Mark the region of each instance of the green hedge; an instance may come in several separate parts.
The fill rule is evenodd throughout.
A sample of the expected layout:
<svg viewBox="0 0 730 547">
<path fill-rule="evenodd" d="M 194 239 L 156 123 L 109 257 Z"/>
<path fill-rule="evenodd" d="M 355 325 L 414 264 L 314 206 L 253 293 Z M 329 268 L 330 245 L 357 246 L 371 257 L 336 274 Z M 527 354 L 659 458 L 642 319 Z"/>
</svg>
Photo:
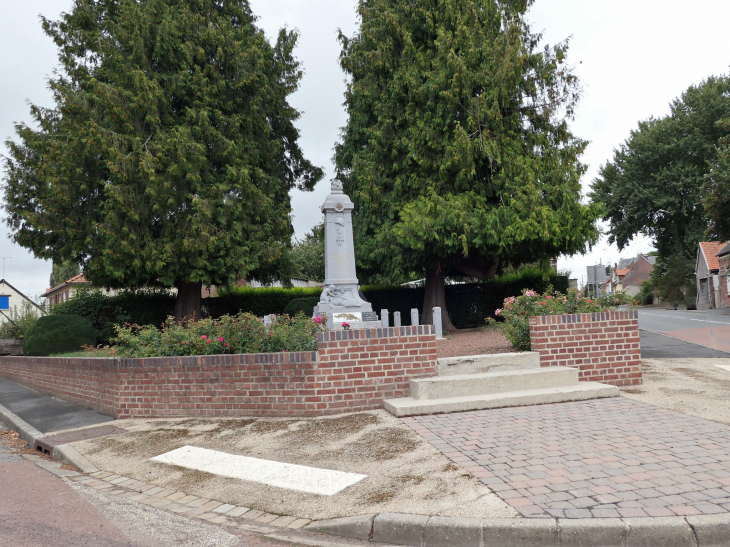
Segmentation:
<svg viewBox="0 0 730 547">
<path fill-rule="evenodd" d="M 97 332 L 97 343 L 108 345 L 115 334 L 115 326 L 127 323 L 160 326 L 174 311 L 174 297 L 161 291 L 130 291 L 107 297 L 97 290 L 80 290 L 71 300 L 52 307 L 51 315 L 79 315 L 88 319 Z M 501 307 L 505 297 L 520 295 L 523 289 L 531 289 L 537 292 L 544 292 L 551 284 L 555 290 L 566 292 L 568 287 L 568 277 L 556 275 L 545 278 L 537 272 L 525 272 L 482 283 L 446 285 L 447 308 L 454 325 L 460 328 L 483 325 L 487 317 L 494 317 L 494 310 Z M 266 288 L 234 287 L 231 292 L 203 299 L 201 314 L 204 318 L 214 318 L 248 312 L 260 317 L 273 313 L 279 315 L 287 313 L 287 307 L 295 300 L 305 299 L 317 304 L 322 288 Z M 410 324 L 410 309 L 415 308 L 422 312 L 424 293 L 423 288 L 364 286 L 362 292 L 378 314 L 383 309 L 389 309 L 392 324 L 393 311 L 401 311 L 404 326 Z"/>
<path fill-rule="evenodd" d="M 305 316 L 309 317 L 313 317 L 313 308 L 319 303 L 319 297 L 311 297 L 307 298 L 296 298 L 290 301 L 284 310 L 284 314 L 294 317 L 299 313 L 304 313 Z"/>
<path fill-rule="evenodd" d="M 285 313 L 286 306 L 294 299 L 303 298 L 319 297 L 322 292 L 322 288 L 307 288 L 297 287 L 289 289 L 279 288 L 265 288 L 235 287 L 229 292 L 222 292 L 219 296 L 203 299 L 202 304 L 202 316 L 216 318 L 225 315 L 234 315 L 240 312 L 251 313 L 259 317 L 271 314 L 281 315 Z"/>
<path fill-rule="evenodd" d="M 78 315 L 55 316 L 51 315 L 39 318 L 33 326 L 26 331 L 23 341 L 23 354 L 30 356 L 45 356 L 53 354 L 71 352 L 80 350 L 83 345 L 93 346 L 96 342 L 96 333 L 90 321 Z"/>
<path fill-rule="evenodd" d="M 535 270 L 503 277 L 487 282 L 449 285 L 445 287 L 448 312 L 455 327 L 462 328 L 483 325 L 487 317 L 494 317 L 494 310 L 502 306 L 504 298 L 521 294 L 523 289 L 531 289 L 538 292 L 544 292 L 550 286 L 559 291 L 566 292 L 568 288 L 568 276 L 556 275 L 545 277 Z M 203 303 L 203 315 L 207 317 L 219 317 L 225 314 L 235 314 L 239 312 L 250 312 L 260 317 L 269 314 L 283 314 L 291 301 L 297 299 L 319 297 L 322 288 L 258 288 L 242 287 L 233 289 L 232 293 L 205 299 Z M 410 323 L 410 309 L 417 308 L 421 313 L 424 299 L 424 288 L 363 286 L 361 290 L 378 315 L 382 309 L 389 309 L 392 324 L 392 313 L 400 310 L 404 326 Z"/>
<path fill-rule="evenodd" d="M 111 296 L 104 295 L 101 291 L 92 289 L 81 289 L 68 301 L 52 306 L 51 315 L 78 315 L 89 320 L 96 331 L 98 344 L 108 345 L 115 334 L 115 325 L 123 325 L 127 323 L 142 325 L 154 325 L 159 326 L 165 321 L 167 317 L 174 314 L 174 305 L 175 297 L 161 291 L 127 291 Z"/>
</svg>

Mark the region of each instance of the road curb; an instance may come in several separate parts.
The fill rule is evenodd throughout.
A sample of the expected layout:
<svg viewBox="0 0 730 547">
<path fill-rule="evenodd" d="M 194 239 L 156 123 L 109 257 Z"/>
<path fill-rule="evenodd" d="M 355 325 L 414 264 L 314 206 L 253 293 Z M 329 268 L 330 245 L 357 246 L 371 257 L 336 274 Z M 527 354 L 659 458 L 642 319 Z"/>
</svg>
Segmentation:
<svg viewBox="0 0 730 547">
<path fill-rule="evenodd" d="M 382 513 L 318 521 L 309 524 L 303 529 L 333 535 L 412 547 L 532 547 L 671 547 L 727 547 L 730 543 L 730 514 L 679 517 L 560 519 L 546 518 L 486 518 L 482 519 L 418 515 L 398 513 Z"/>
<path fill-rule="evenodd" d="M 37 440 L 47 435 L 38 430 L 26 422 L 21 418 L 2 405 L 0 405 L 0 420 L 5 426 L 18 432 L 20 438 L 26 441 L 31 447 L 35 446 Z M 72 465 L 76 467 L 84 473 L 90 473 L 100 471 L 93 464 L 70 445 L 61 445 L 54 448 L 51 457 L 55 460 L 65 464 Z"/>
</svg>

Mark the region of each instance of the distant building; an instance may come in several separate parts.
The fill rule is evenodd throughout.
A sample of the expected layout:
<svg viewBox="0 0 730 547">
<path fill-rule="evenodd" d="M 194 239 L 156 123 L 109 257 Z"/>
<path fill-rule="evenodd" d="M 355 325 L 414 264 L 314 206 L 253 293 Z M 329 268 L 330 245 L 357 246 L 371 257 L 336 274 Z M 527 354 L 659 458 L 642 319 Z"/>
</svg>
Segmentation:
<svg viewBox="0 0 730 547">
<path fill-rule="evenodd" d="M 700 242 L 698 247 L 695 271 L 697 287 L 697 309 L 718 309 L 730 307 L 730 302 L 727 298 L 728 290 L 728 254 L 730 254 L 730 242 Z M 720 272 L 720 258 L 722 258 L 723 266 L 723 276 Z"/>
<path fill-rule="evenodd" d="M 24 314 L 26 310 L 38 316 L 44 315 L 44 310 L 29 298 L 22 293 L 5 280 L 3 278 L 0 282 L 0 325 L 11 321 L 20 314 Z"/>
<path fill-rule="evenodd" d="M 47 303 L 52 305 L 67 301 L 82 287 L 92 288 L 92 283 L 86 280 L 83 274 L 79 274 L 52 288 L 48 288 L 42 297 L 46 298 Z"/>
<path fill-rule="evenodd" d="M 641 287 L 642 283 L 650 278 L 656 258 L 641 254 L 635 257 L 622 259 L 615 265 L 611 280 L 612 292 L 622 292 L 631 296 L 637 296 L 641 291 Z"/>
<path fill-rule="evenodd" d="M 606 271 L 606 266 L 602 264 L 597 264 L 587 267 L 587 286 L 589 294 L 593 295 L 597 295 L 602 292 L 602 288 L 608 278 Z"/>
</svg>

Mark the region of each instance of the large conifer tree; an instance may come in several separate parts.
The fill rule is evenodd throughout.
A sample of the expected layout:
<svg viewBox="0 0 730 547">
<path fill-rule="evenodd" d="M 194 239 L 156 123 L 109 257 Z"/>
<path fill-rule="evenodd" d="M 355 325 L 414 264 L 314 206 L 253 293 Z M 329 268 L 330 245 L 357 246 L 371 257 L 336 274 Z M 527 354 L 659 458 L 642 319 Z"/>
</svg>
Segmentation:
<svg viewBox="0 0 730 547">
<path fill-rule="evenodd" d="M 18 141 L 10 143 L 5 192 L 8 220 L 15 241 L 42 258 L 71 259 L 82 265 L 86 277 L 97 285 L 133 287 L 153 283 L 177 287 L 176 318 L 199 314 L 201 284 L 217 284 L 252 274 L 264 277 L 286 257 L 292 234 L 289 191 L 294 187 L 311 190 L 323 172 L 306 161 L 297 143 L 298 133 L 293 123 L 300 114 L 287 103 L 287 96 L 297 88 L 302 73 L 292 53 L 298 35 L 282 30 L 272 46 L 258 27 L 246 0 L 75 0 L 72 11 L 56 22 L 43 19 L 43 27 L 60 49 L 61 70 L 50 81 L 56 105 L 48 110 L 34 105 L 31 113 L 39 129 L 17 125 Z"/>
<path fill-rule="evenodd" d="M 501 260 L 517 263 L 584 251 L 587 244 L 596 241 L 597 206 L 580 204 L 582 164 L 577 160 L 587 144 L 571 134 L 566 120 L 571 117 L 578 95 L 577 82 L 565 63 L 566 44 L 538 50 L 540 37 L 530 31 L 524 17 L 531 0 L 360 0 L 361 29 L 352 39 L 341 35 L 341 66 L 351 78 L 344 100 L 350 117 L 335 152 L 337 175 L 356 205 L 353 218 L 358 262 L 362 268 L 387 272 L 423 271 L 427 279 L 423 318 L 428 323 L 433 305 L 445 311 L 444 276 L 454 272 L 485 280 L 495 275 Z M 445 328 L 453 327 L 445 314 Z"/>
</svg>

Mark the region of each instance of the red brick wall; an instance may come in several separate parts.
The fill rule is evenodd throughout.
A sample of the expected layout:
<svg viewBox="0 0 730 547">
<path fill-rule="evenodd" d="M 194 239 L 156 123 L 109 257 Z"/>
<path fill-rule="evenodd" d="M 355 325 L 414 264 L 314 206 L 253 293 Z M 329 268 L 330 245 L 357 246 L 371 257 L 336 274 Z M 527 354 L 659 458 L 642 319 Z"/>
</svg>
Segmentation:
<svg viewBox="0 0 730 547">
<path fill-rule="evenodd" d="M 154 358 L 150 359 L 98 359 L 34 357 L 0 357 L 0 374 L 45 392 L 121 418 L 176 416 L 315 416 L 342 412 L 380 408 L 383 399 L 407 395 L 409 379 L 434 374 L 436 355 L 435 337 L 428 326 L 329 332 L 318 334 L 318 352 Z"/>
<path fill-rule="evenodd" d="M 541 366 L 570 366 L 579 368 L 579 379 L 583 381 L 597 381 L 619 386 L 640 384 L 642 380 L 638 323 L 638 311 L 610 311 L 597 313 L 529 317 L 531 346 L 532 350 L 540 353 Z"/>
</svg>

